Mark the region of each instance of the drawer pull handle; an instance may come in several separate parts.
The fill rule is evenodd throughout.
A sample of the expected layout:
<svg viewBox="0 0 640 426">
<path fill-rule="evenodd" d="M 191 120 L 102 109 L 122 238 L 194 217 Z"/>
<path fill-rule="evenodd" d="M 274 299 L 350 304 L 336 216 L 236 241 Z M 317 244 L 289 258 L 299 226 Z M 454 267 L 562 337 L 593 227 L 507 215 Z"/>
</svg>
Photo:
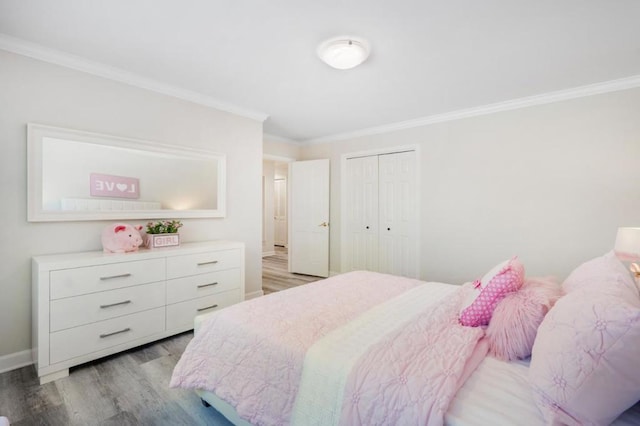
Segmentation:
<svg viewBox="0 0 640 426">
<path fill-rule="evenodd" d="M 210 305 L 210 306 L 198 309 L 197 308 L 197 312 L 199 312 L 214 308 L 218 307 L 218 304 L 213 304 L 215 305 Z"/>
<path fill-rule="evenodd" d="M 212 261 L 197 263 L 197 266 L 201 266 L 213 264 L 217 264 L 219 262 L 216 260 Z"/>
<path fill-rule="evenodd" d="M 100 308 L 103 309 L 116 306 L 123 305 L 131 303 L 131 300 L 127 300 L 125 301 L 109 304 L 104 305 L 100 305 Z"/>
<path fill-rule="evenodd" d="M 125 273 L 125 274 L 116 275 L 112 276 L 100 277 L 100 280 L 108 280 L 118 278 L 122 278 L 129 277 L 133 274 L 129 273 Z"/>
<path fill-rule="evenodd" d="M 198 285 L 197 287 L 198 289 L 207 287 L 212 286 L 214 286 L 218 284 L 218 282 L 215 282 L 206 284 Z"/>
<path fill-rule="evenodd" d="M 128 327 L 127 328 L 117 331 L 109 333 L 101 334 L 100 333 L 100 338 L 104 338 L 122 333 L 128 332 L 132 329 Z"/>
</svg>

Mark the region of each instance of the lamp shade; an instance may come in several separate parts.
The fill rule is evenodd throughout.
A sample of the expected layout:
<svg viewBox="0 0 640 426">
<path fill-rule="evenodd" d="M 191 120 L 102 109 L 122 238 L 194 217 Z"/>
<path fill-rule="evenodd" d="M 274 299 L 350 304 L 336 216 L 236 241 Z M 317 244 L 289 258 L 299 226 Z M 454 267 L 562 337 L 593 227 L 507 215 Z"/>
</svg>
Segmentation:
<svg viewBox="0 0 640 426">
<path fill-rule="evenodd" d="M 618 257 L 629 260 L 640 260 L 640 228 L 630 227 L 618 228 L 614 251 Z"/>
<path fill-rule="evenodd" d="M 337 37 L 325 41 L 318 46 L 317 53 L 320 59 L 332 67 L 338 69 L 348 69 L 356 67 L 367 59 L 369 55 L 369 45 L 365 40 L 352 37 Z"/>
</svg>

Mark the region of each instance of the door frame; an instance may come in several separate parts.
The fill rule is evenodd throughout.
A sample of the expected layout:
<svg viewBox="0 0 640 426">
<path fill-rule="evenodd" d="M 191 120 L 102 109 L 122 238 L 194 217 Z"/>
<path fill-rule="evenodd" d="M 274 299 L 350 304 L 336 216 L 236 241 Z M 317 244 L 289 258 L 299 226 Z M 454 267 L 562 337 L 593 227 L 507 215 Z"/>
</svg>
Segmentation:
<svg viewBox="0 0 640 426">
<path fill-rule="evenodd" d="M 390 154 L 409 151 L 415 151 L 415 178 L 417 203 L 420 212 L 421 206 L 421 176 L 420 145 L 416 144 L 412 145 L 404 145 L 392 147 L 379 148 L 362 151 L 341 154 L 340 169 L 341 176 L 340 183 L 340 267 L 340 271 L 344 273 L 344 267 L 347 263 L 347 257 L 346 250 L 348 237 L 346 228 L 347 218 L 346 206 L 347 204 L 347 160 L 354 158 L 361 157 Z M 419 262 L 421 249 L 421 230 L 419 218 L 416 225 L 417 227 L 418 240 L 416 258 L 416 269 L 420 278 L 420 274 Z M 418 211 L 418 218 L 420 217 Z"/>
</svg>

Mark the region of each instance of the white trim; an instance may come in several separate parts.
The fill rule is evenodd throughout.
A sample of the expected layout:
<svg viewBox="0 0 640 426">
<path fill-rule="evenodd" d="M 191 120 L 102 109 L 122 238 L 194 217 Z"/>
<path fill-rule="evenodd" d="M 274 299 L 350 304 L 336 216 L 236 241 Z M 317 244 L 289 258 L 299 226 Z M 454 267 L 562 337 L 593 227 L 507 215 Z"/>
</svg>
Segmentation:
<svg viewBox="0 0 640 426">
<path fill-rule="evenodd" d="M 418 119 L 410 120 L 343 133 L 316 138 L 303 141 L 305 145 L 317 144 L 340 141 L 342 140 L 374 135 L 450 121 L 539 105 L 557 102 L 583 97 L 640 87 L 640 74 L 629 77 L 562 90 L 501 102 L 424 117 Z"/>
<path fill-rule="evenodd" d="M 284 137 L 267 133 L 263 133 L 263 140 L 267 140 L 273 142 L 280 142 L 294 145 L 298 146 L 302 146 L 303 144 L 302 142 L 291 139 Z"/>
<path fill-rule="evenodd" d="M 403 152 L 410 151 L 419 151 L 419 145 L 405 145 L 403 146 L 392 147 L 384 148 L 376 148 L 364 151 L 353 152 L 349 153 L 342 154 L 342 157 L 344 160 L 352 158 L 362 157 L 369 156 L 390 154 Z M 346 172 L 346 168 L 344 171 Z"/>
<path fill-rule="evenodd" d="M 260 291 L 257 291 L 249 293 L 245 293 L 245 301 L 248 300 L 264 296 L 264 292 L 262 290 L 258 290 Z"/>
<path fill-rule="evenodd" d="M 0 373 L 2 373 L 20 368 L 29 365 L 33 364 L 31 348 L 27 350 L 25 350 L 2 356 L 0 356 Z"/>
<path fill-rule="evenodd" d="M 148 90 L 177 98 L 262 122 L 267 119 L 268 114 L 243 108 L 238 106 L 222 102 L 209 96 L 168 84 L 127 71 L 83 58 L 78 56 L 53 49 L 34 43 L 0 33 L 0 49 L 76 70 Z"/>
<path fill-rule="evenodd" d="M 406 145 L 396 147 L 380 148 L 363 151 L 342 154 L 340 162 L 341 173 L 340 186 L 340 218 L 341 222 L 340 239 L 340 263 L 340 272 L 345 273 L 344 266 L 346 263 L 347 230 L 345 225 L 347 222 L 347 212 L 345 208 L 347 195 L 346 187 L 347 165 L 346 161 L 351 158 L 398 153 L 399 152 L 414 151 L 416 156 L 415 161 L 416 173 L 415 178 L 417 206 L 419 213 L 421 208 L 421 174 L 420 145 Z M 419 275 L 415 278 L 420 278 L 420 261 L 419 263 L 421 249 L 420 238 L 417 238 L 418 244 L 416 251 L 416 270 Z M 416 223 L 416 235 L 421 235 L 421 223 L 418 216 Z"/>
</svg>

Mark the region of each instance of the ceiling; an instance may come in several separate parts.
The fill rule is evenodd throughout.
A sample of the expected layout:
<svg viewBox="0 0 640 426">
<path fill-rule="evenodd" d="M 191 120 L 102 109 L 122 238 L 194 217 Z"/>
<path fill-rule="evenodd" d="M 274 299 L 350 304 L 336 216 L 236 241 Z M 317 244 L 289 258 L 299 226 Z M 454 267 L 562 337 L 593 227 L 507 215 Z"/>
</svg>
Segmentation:
<svg viewBox="0 0 640 426">
<path fill-rule="evenodd" d="M 264 125 L 265 133 L 296 141 L 316 140 L 356 131 L 640 74 L 640 0 L 456 0 L 353 0 L 347 1 L 325 0 L 108 0 L 0 0 L 0 33 L 200 95 L 230 107 L 269 115 Z M 316 58 L 316 46 L 324 40 L 337 35 L 356 35 L 369 40 L 373 52 L 362 66 L 346 71 L 334 70 Z"/>
</svg>

